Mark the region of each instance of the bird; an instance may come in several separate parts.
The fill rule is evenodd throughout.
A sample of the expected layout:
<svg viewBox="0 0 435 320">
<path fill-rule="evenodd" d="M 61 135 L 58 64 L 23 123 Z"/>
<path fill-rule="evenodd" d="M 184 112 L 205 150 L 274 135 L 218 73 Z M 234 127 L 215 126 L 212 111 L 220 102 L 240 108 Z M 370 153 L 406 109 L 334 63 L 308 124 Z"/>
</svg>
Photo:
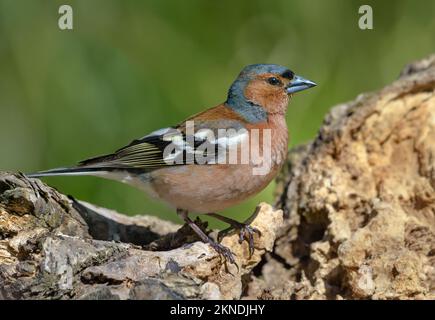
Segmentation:
<svg viewBox="0 0 435 320">
<path fill-rule="evenodd" d="M 244 67 L 229 89 L 225 102 L 190 117 L 176 125 L 154 131 L 111 153 L 83 160 L 74 166 L 59 168 L 28 174 L 29 178 L 69 175 L 90 175 L 114 180 L 134 186 L 167 203 L 174 208 L 177 214 L 204 242 L 209 244 L 219 254 L 234 263 L 234 256 L 230 249 L 210 237 L 188 216 L 192 213 L 209 215 L 230 225 L 225 231 L 235 230 L 239 232 L 239 242 L 248 241 L 250 254 L 254 252 L 253 234 L 261 235 L 259 230 L 246 224 L 216 213 L 242 202 L 263 190 L 276 176 L 285 162 L 288 149 L 288 130 L 285 118 L 290 98 L 296 93 L 316 86 L 316 83 L 297 75 L 287 67 L 275 64 L 254 64 Z"/>
</svg>

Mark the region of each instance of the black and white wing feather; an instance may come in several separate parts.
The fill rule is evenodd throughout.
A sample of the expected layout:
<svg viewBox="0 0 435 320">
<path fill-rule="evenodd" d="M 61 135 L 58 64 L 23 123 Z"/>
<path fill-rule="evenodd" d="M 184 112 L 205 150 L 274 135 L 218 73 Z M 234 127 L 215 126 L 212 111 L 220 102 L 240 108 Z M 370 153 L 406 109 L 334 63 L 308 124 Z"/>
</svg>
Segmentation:
<svg viewBox="0 0 435 320">
<path fill-rule="evenodd" d="M 133 172 L 148 172 L 169 166 L 191 164 L 217 164 L 219 157 L 225 156 L 229 146 L 239 143 L 247 137 L 247 131 L 239 121 L 213 121 L 201 122 L 195 122 L 195 126 L 191 133 L 184 127 L 171 127 L 155 131 L 148 135 L 134 141 L 113 153 L 84 160 L 74 167 L 68 168 L 60 168 L 27 175 L 31 177 L 71 174 L 79 174 L 94 173 L 100 171 L 110 171 L 123 170 Z M 229 130 L 230 135 L 222 135 L 219 130 Z"/>
</svg>

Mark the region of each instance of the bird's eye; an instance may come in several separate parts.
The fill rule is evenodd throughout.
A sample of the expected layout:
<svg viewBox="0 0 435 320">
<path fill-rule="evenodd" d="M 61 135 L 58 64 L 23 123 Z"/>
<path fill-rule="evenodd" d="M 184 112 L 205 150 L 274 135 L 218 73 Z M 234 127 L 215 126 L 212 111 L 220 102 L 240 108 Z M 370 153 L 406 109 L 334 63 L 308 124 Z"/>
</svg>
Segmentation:
<svg viewBox="0 0 435 320">
<path fill-rule="evenodd" d="M 280 80 L 278 78 L 274 77 L 271 77 L 267 79 L 267 82 L 272 85 L 276 85 L 274 86 L 280 85 L 282 84 Z"/>
</svg>

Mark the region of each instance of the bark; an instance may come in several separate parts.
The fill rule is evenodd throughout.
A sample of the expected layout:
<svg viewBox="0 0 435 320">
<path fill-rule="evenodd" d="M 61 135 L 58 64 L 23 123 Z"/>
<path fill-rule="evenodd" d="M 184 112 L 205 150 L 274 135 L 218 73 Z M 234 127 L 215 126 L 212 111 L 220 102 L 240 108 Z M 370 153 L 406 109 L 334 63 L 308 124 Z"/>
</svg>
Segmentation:
<svg viewBox="0 0 435 320">
<path fill-rule="evenodd" d="M 435 295 L 435 96 L 435 54 L 425 59 L 413 63 L 406 67 L 397 81 L 377 92 L 359 95 L 354 101 L 336 106 L 327 116 L 315 140 L 290 152 L 288 166 L 281 177 L 277 191 L 277 203 L 289 217 L 280 231 L 272 253 L 268 255 L 247 289 L 248 296 L 253 298 L 312 299 L 433 299 Z"/>
<path fill-rule="evenodd" d="M 223 238 L 222 243 L 233 251 L 237 265 L 229 264 L 205 243 L 199 242 L 188 226 L 181 226 L 149 216 L 128 217 L 112 211 L 66 197 L 36 179 L 28 179 L 20 174 L 0 173 L 0 298 L 6 299 L 235 299 L 242 295 L 244 276 L 250 273 L 253 267 L 259 263 L 264 252 L 272 249 L 276 231 L 283 221 L 281 210 L 273 210 L 270 205 L 260 204 L 253 218 L 252 225 L 261 231 L 261 237 L 255 236 L 255 252 L 251 257 L 246 242 L 239 244 L 238 234 L 231 234 Z M 207 225 L 200 223 L 204 230 Z"/>
<path fill-rule="evenodd" d="M 0 299 L 367 299 L 434 299 L 435 282 L 435 55 L 406 66 L 397 81 L 377 92 L 359 95 L 356 100 L 332 108 L 314 141 L 290 151 L 287 165 L 278 179 L 276 209 L 262 202 L 252 218 L 252 225 L 261 230 L 261 236 L 255 235 L 255 253 L 250 257 L 247 242 L 240 244 L 236 234 L 227 235 L 222 242 L 235 253 L 236 265 L 226 263 L 207 245 L 199 241 L 187 226 L 181 226 L 149 216 L 128 217 L 63 195 L 36 179 L 28 179 L 20 174 L 0 172 Z M 200 223 L 205 231 L 206 224 Z"/>
</svg>

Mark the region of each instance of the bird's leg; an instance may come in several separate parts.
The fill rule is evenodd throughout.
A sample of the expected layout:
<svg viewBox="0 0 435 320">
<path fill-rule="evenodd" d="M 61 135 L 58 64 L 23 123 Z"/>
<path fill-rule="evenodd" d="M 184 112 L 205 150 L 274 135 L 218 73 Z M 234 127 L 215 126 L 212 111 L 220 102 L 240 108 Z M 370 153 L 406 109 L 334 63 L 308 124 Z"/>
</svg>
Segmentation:
<svg viewBox="0 0 435 320">
<path fill-rule="evenodd" d="M 211 216 L 224 222 L 229 224 L 230 227 L 219 232 L 218 237 L 218 242 L 225 235 L 229 232 L 233 230 L 238 230 L 239 234 L 239 243 L 241 243 L 245 240 L 248 242 L 250 255 L 252 256 L 254 249 L 254 243 L 253 234 L 256 233 L 261 236 L 261 232 L 256 228 L 252 227 L 247 223 L 242 223 L 227 217 L 214 213 L 208 213 L 207 215 Z"/>
<path fill-rule="evenodd" d="M 178 216 L 182 218 L 190 227 L 201 239 L 204 242 L 210 244 L 213 249 L 221 255 L 228 259 L 232 264 L 236 264 L 232 253 L 230 249 L 216 242 L 209 237 L 188 217 L 188 213 L 186 210 L 178 209 L 177 208 L 177 212 Z"/>
</svg>

